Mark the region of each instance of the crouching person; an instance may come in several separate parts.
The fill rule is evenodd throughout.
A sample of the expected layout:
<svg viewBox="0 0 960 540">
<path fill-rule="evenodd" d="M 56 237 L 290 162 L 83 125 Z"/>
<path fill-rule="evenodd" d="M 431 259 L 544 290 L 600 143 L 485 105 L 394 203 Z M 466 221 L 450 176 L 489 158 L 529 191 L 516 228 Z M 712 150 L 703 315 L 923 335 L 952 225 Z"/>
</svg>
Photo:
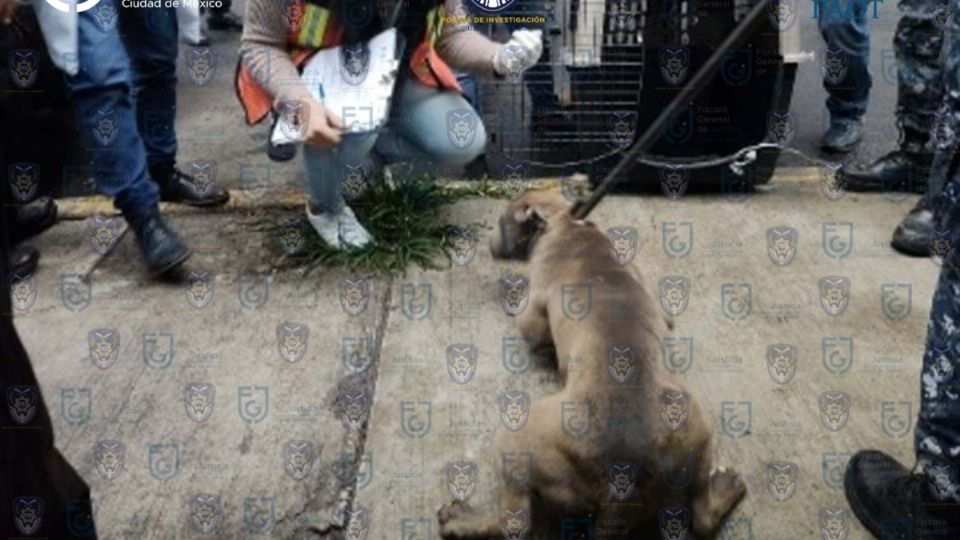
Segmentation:
<svg viewBox="0 0 960 540">
<path fill-rule="evenodd" d="M 516 30 L 508 44 L 498 44 L 468 27 L 468 13 L 460 0 L 405 0 L 399 8 L 395 24 L 407 43 L 402 55 L 398 80 L 394 89 L 391 114 L 385 129 L 364 133 L 353 133 L 343 130 L 344 119 L 322 105 L 299 80 L 299 71 L 312 53 L 324 48 L 366 41 L 391 25 L 398 0 L 380 2 L 329 0 L 252 0 L 248 1 L 237 80 L 238 94 L 250 124 L 260 122 L 283 103 L 306 102 L 309 113 L 304 142 L 304 159 L 309 195 L 306 216 L 323 240 L 335 248 L 360 248 L 372 240 L 345 202 L 342 193 L 342 179 L 367 164 L 372 153 L 386 163 L 410 162 L 416 171 L 465 165 L 483 153 L 487 136 L 478 115 L 462 95 L 454 69 L 480 76 L 514 76 L 536 63 L 542 52 L 541 31 Z M 374 14 L 374 5 L 385 8 Z"/>
</svg>

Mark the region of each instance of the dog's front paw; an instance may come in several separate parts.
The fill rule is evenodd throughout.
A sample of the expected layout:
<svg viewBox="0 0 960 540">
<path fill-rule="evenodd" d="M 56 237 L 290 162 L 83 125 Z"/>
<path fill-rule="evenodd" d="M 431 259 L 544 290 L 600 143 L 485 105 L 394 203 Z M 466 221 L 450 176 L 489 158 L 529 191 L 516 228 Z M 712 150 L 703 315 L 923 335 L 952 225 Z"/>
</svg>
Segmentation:
<svg viewBox="0 0 960 540">
<path fill-rule="evenodd" d="M 490 523 L 465 503 L 460 501 L 454 501 L 453 503 L 445 505 L 438 511 L 438 519 L 440 526 L 440 536 L 446 540 L 486 540 L 496 538 L 498 534 L 495 528 L 491 529 Z"/>
</svg>

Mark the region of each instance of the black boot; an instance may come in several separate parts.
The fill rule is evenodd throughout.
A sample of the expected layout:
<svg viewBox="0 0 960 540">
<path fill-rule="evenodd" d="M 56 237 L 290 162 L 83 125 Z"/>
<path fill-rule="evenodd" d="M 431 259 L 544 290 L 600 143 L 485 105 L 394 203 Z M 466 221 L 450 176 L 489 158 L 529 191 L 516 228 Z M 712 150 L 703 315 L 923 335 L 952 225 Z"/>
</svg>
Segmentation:
<svg viewBox="0 0 960 540">
<path fill-rule="evenodd" d="M 17 207 L 6 215 L 13 221 L 9 225 L 11 244 L 16 244 L 41 233 L 56 223 L 58 211 L 54 200 L 49 197 L 41 197 L 28 204 Z"/>
<path fill-rule="evenodd" d="M 934 214 L 927 201 L 927 197 L 923 197 L 900 223 L 894 232 L 891 245 L 894 249 L 908 256 L 925 257 L 930 255 L 935 226 Z"/>
<path fill-rule="evenodd" d="M 859 451 L 849 462 L 844 479 L 845 494 L 851 509 L 866 529 L 878 538 L 887 539 L 950 539 L 960 538 L 960 510 L 955 505 L 943 504 L 924 504 L 930 498 L 927 493 L 929 482 L 925 476 L 913 473 L 891 457 L 878 450 Z"/>
<path fill-rule="evenodd" d="M 861 192 L 901 192 L 924 193 L 933 156 L 925 150 L 926 137 L 909 131 L 904 133 L 900 148 L 881 157 L 868 166 L 852 168 L 844 167 L 838 171 L 842 178 L 848 191 Z"/>
<path fill-rule="evenodd" d="M 184 242 L 164 221 L 157 210 L 153 210 L 144 215 L 126 218 L 136 236 L 147 265 L 152 273 L 161 274 L 178 266 L 191 256 L 191 252 Z"/>
<path fill-rule="evenodd" d="M 161 200 L 179 202 L 194 206 L 213 206 L 225 204 L 229 199 L 229 193 L 225 190 L 218 187 L 214 179 L 205 175 L 192 176 L 181 171 L 171 162 L 150 164 L 149 169 L 150 177 L 160 186 Z"/>
</svg>

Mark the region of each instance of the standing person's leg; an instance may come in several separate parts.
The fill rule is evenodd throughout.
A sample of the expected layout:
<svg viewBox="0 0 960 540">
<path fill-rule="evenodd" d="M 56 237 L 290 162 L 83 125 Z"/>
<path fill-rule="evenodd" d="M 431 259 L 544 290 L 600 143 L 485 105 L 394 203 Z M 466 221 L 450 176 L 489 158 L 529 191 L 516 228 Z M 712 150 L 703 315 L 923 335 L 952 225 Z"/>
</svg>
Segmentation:
<svg viewBox="0 0 960 540">
<path fill-rule="evenodd" d="M 930 151 L 926 147 L 929 137 L 930 120 L 940 105 L 943 91 L 939 61 L 946 4 L 933 0 L 899 0 L 901 15 L 895 34 L 894 43 L 898 74 L 897 125 L 900 131 L 899 147 L 865 167 L 844 169 L 843 174 L 847 189 L 853 191 L 923 191 L 931 161 Z"/>
<path fill-rule="evenodd" d="M 65 79 L 74 104 L 75 122 L 88 151 L 99 191 L 114 198 L 114 203 L 123 213 L 135 232 L 151 271 L 162 272 L 182 263 L 191 254 L 182 241 L 159 217 L 159 188 L 148 176 L 146 152 L 137 125 L 129 61 L 118 32 L 116 20 L 106 22 L 97 18 L 92 9 L 78 14 L 78 59 L 80 68 L 78 74 Z M 116 0 L 100 0 L 102 4 Z"/>
<path fill-rule="evenodd" d="M 828 94 L 826 106 L 830 114 L 830 125 L 823 138 L 822 147 L 826 152 L 846 153 L 852 151 L 861 140 L 862 118 L 866 110 L 872 82 L 868 68 L 869 60 L 869 29 L 867 7 L 865 0 L 819 0 L 818 24 L 826 46 L 823 62 L 823 85 Z"/>
<path fill-rule="evenodd" d="M 242 20 L 236 15 L 231 12 L 232 4 L 232 0 L 222 0 L 220 6 L 209 8 L 208 25 L 210 29 L 219 30 L 224 30 L 239 31 L 243 29 Z"/>
<path fill-rule="evenodd" d="M 176 169 L 177 141 L 175 125 L 176 111 L 178 36 L 178 22 L 175 8 L 129 8 L 121 10 L 120 28 L 133 71 L 133 93 L 136 104 L 138 126 L 146 150 L 149 174 L 159 186 L 162 200 L 182 202 L 197 205 L 215 205 L 225 203 L 229 197 L 226 191 L 219 188 L 206 177 L 196 178 Z"/>
</svg>

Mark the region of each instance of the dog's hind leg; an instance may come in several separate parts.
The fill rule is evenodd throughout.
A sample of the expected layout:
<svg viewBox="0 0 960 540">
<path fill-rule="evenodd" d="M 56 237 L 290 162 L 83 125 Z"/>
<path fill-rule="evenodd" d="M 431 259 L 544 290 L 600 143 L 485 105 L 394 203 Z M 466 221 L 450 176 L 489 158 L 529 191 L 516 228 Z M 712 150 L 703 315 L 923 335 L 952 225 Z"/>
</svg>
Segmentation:
<svg viewBox="0 0 960 540">
<path fill-rule="evenodd" d="M 739 474 L 731 469 L 723 468 L 711 470 L 711 464 L 709 444 L 704 444 L 702 452 L 703 458 L 698 468 L 692 501 L 693 521 L 694 532 L 698 538 L 712 538 L 725 517 L 746 494 L 746 486 Z"/>
</svg>

